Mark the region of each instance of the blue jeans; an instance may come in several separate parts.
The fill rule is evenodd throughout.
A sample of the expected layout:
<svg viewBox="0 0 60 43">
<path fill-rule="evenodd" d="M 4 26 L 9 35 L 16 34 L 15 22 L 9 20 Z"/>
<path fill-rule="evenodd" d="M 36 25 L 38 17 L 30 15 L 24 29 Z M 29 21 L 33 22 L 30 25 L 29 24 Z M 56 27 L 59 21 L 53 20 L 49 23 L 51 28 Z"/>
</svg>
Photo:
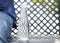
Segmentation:
<svg viewBox="0 0 60 43">
<path fill-rule="evenodd" d="M 0 12 L 0 43 L 8 43 L 8 37 L 10 36 L 12 29 L 11 31 L 13 23 L 13 19 L 6 13 L 4 12 Z"/>
</svg>

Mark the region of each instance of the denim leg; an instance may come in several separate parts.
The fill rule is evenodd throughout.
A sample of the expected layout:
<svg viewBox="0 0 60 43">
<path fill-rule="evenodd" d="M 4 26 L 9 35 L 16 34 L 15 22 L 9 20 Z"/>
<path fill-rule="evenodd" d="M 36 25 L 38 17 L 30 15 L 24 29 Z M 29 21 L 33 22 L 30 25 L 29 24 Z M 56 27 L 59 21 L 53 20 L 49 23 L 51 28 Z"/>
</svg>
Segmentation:
<svg viewBox="0 0 60 43">
<path fill-rule="evenodd" d="M 0 43 L 4 43 L 1 39 L 0 42 Z"/>
<path fill-rule="evenodd" d="M 11 33 L 12 25 L 13 25 L 13 21 L 11 17 L 7 15 L 9 14 L 2 12 L 0 12 L 0 43 L 8 43 L 8 41 L 7 40 Z"/>
</svg>

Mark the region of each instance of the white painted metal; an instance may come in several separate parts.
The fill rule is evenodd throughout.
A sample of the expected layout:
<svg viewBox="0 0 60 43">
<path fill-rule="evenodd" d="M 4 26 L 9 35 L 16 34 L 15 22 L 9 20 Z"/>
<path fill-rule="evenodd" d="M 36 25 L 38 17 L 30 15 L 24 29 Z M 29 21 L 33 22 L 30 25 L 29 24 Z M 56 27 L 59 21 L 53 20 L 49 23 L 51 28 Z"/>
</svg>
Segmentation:
<svg viewBox="0 0 60 43">
<path fill-rule="evenodd" d="M 21 7 L 22 8 L 19 20 L 18 24 L 19 22 L 18 29 L 18 40 L 25 40 L 23 41 L 28 40 L 28 21 L 26 13 L 26 5 L 28 4 L 24 3 L 23 3 Z"/>
</svg>

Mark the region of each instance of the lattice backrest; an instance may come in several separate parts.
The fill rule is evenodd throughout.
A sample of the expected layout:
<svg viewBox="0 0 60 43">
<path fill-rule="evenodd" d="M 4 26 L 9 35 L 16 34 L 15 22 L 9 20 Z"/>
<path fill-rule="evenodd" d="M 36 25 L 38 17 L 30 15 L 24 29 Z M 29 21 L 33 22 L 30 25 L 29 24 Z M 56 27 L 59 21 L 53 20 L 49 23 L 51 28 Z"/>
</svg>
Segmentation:
<svg viewBox="0 0 60 43">
<path fill-rule="evenodd" d="M 59 19 L 60 21 L 59 16 L 60 18 L 59 11 L 59 5 L 57 1 L 59 0 L 37 0 L 39 1 L 35 0 L 36 1 L 32 0 L 14 0 L 14 6 L 16 10 L 15 11 L 18 17 L 20 17 L 21 11 L 21 4 L 25 2 L 27 3 L 26 13 L 28 16 L 29 25 L 29 29 L 27 30 L 29 30 L 28 34 L 29 32 L 29 37 L 36 37 L 45 36 L 48 35 L 46 36 L 55 35 L 59 35 L 60 33 L 60 23 Z M 16 33 L 19 31 L 16 29 L 11 29 L 13 30 L 12 35 L 15 35 L 16 37 Z M 18 20 L 18 18 L 16 19 Z M 18 22 L 19 21 L 17 21 L 17 22 Z M 17 23 L 17 25 L 18 25 L 18 24 Z"/>
</svg>

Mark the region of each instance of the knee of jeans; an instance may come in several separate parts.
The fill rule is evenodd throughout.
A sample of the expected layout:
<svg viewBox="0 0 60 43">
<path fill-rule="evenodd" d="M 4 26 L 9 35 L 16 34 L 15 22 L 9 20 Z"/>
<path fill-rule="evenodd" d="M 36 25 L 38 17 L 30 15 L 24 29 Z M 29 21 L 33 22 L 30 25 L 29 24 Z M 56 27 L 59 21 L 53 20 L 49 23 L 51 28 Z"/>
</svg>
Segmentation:
<svg viewBox="0 0 60 43">
<path fill-rule="evenodd" d="M 5 34 L 3 33 L 7 31 L 7 24 L 4 20 L 0 20 L 0 34 Z"/>
<path fill-rule="evenodd" d="M 4 20 L 1 20 L 0 18 L 0 37 L 4 38 L 2 39 L 7 39 L 7 33 L 9 33 L 5 31 L 7 31 L 7 26 L 6 28 L 7 25 Z"/>
<path fill-rule="evenodd" d="M 11 25 L 8 23 L 6 22 L 8 21 L 2 20 L 0 22 L 1 22 L 0 26 L 0 30 L 2 31 L 0 31 L 2 35 L 6 35 L 4 36 L 9 37 L 12 31 L 11 29 Z"/>
<path fill-rule="evenodd" d="M 1 20 L 0 18 L 0 28 L 7 29 L 7 22 L 5 20 Z"/>
</svg>

